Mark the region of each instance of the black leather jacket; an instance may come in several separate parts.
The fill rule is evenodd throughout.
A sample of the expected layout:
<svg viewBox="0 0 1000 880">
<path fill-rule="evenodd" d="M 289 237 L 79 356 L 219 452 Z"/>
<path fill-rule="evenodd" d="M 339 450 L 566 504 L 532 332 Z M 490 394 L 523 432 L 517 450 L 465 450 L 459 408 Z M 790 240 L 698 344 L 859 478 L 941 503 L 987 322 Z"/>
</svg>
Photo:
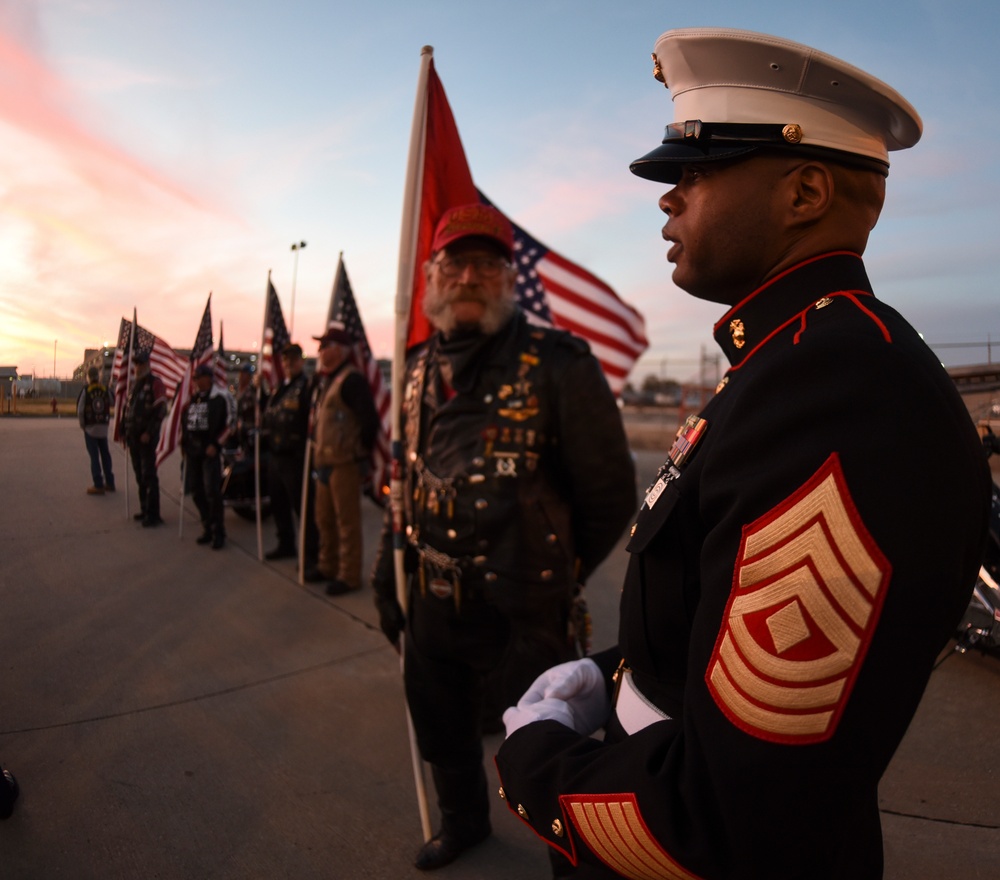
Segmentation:
<svg viewBox="0 0 1000 880">
<path fill-rule="evenodd" d="M 309 416 L 311 400 L 311 386 L 309 378 L 303 372 L 281 385 L 270 397 L 262 418 L 264 437 L 271 452 L 280 455 L 301 453 L 304 449 L 308 434 Z"/>
<path fill-rule="evenodd" d="M 437 334 L 408 357 L 402 420 L 406 447 L 405 498 L 409 569 L 420 588 L 437 576 L 460 582 L 464 590 L 480 588 L 490 600 L 510 614 L 530 613 L 533 599 L 564 595 L 568 603 L 572 590 L 607 556 L 636 507 L 634 467 L 617 406 L 597 363 L 584 342 L 564 332 L 533 327 L 519 314 L 495 336 L 447 342 Z M 386 517 L 381 550 L 372 576 L 385 632 L 392 640 L 401 622 L 392 570 L 391 513 Z M 448 383 L 441 372 L 452 374 Z"/>
</svg>

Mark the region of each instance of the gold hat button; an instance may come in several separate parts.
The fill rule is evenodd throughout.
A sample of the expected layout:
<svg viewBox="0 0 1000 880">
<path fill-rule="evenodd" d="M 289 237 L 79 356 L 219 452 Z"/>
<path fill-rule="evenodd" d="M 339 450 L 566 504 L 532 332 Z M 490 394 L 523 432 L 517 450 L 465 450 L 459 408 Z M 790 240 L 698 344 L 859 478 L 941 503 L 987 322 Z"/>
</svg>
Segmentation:
<svg viewBox="0 0 1000 880">
<path fill-rule="evenodd" d="M 793 144 L 797 144 L 801 142 L 803 137 L 803 132 L 801 126 L 795 123 L 791 123 L 784 126 L 782 130 L 782 135 L 786 142 Z"/>
<path fill-rule="evenodd" d="M 823 297 L 815 303 L 815 309 L 822 309 L 832 304 L 833 300 L 831 297 Z"/>
</svg>

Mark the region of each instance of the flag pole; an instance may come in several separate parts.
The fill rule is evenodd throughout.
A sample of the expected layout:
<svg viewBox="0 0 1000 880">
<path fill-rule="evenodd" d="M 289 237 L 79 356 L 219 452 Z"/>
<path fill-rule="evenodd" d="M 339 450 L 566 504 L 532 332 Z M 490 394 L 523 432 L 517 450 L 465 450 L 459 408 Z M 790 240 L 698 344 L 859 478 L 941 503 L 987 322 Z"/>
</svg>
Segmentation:
<svg viewBox="0 0 1000 880">
<path fill-rule="evenodd" d="M 261 356 L 257 364 L 257 392 L 255 396 L 254 468 L 255 504 L 257 548 L 258 561 L 264 562 L 261 502 L 260 471 L 260 437 L 262 420 L 261 407 L 261 400 L 263 380 L 263 375 L 261 371 Z M 265 309 L 262 327 L 260 352 L 262 357 L 266 333 L 268 313 L 268 298 L 271 285 L 271 271 L 269 268 L 267 277 L 268 283 L 265 294 Z"/>
<path fill-rule="evenodd" d="M 304 460 L 301 490 L 301 498 L 299 516 L 298 558 L 297 575 L 299 586 L 304 585 L 306 532 L 307 524 L 310 479 L 312 448 L 312 439 L 307 436 L 304 454 Z"/>
<path fill-rule="evenodd" d="M 183 534 L 183 525 L 185 501 L 186 465 L 186 454 L 182 453 L 180 472 L 180 495 L 179 510 L 178 533 L 178 538 L 182 540 Z"/>
<path fill-rule="evenodd" d="M 409 313 L 414 279 L 419 221 L 420 195 L 423 173 L 427 107 L 427 86 L 433 53 L 431 45 L 421 48 L 421 59 L 410 141 L 402 217 L 395 312 L 395 343 L 391 375 L 392 387 L 391 428 L 392 462 L 390 486 L 390 498 L 393 528 L 393 555 L 397 598 L 405 616 L 408 609 L 406 575 L 404 570 L 403 495 L 403 452 L 401 430 L 401 416 Z M 432 836 L 423 765 L 419 752 L 411 716 L 407 704 L 406 714 L 415 787 L 424 841 L 429 841 Z M 402 673 L 405 653 L 402 646 L 405 633 L 400 635 L 400 668 Z"/>
<path fill-rule="evenodd" d="M 132 323 L 130 335 L 128 361 L 126 367 L 126 393 L 123 407 L 126 411 L 131 393 L 133 358 L 136 339 L 137 321 L 137 308 L 134 306 Z M 125 440 L 126 454 L 125 479 L 125 508 L 126 520 L 130 519 L 129 490 L 129 468 L 131 457 L 131 453 L 125 433 L 124 421 L 125 411 L 121 415 L 123 421 L 122 436 Z"/>
</svg>

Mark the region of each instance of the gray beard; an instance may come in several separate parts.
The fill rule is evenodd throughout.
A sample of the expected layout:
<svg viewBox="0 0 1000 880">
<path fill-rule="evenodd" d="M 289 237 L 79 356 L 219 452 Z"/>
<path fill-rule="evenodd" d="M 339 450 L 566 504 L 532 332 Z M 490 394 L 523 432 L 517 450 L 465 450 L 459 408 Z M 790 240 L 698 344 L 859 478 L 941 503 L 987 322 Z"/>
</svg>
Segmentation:
<svg viewBox="0 0 1000 880">
<path fill-rule="evenodd" d="M 485 335 L 493 335 L 506 325 L 517 309 L 516 297 L 512 289 L 496 300 L 490 300 L 484 303 L 484 314 L 478 322 L 460 322 L 455 319 L 450 307 L 450 302 L 428 287 L 424 297 L 423 308 L 424 314 L 435 328 L 447 336 L 457 331 L 477 331 Z"/>
</svg>

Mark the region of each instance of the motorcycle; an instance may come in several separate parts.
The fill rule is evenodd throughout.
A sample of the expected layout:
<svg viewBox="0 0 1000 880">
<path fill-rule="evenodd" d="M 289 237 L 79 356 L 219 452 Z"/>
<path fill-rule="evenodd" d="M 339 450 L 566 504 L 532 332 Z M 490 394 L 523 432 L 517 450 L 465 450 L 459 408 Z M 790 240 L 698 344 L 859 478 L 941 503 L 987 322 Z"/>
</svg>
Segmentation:
<svg viewBox="0 0 1000 880">
<path fill-rule="evenodd" d="M 992 493 L 989 531 L 986 551 L 969 605 L 955 635 L 956 641 L 954 651 L 963 654 L 972 648 L 988 653 L 1000 654 L 1000 488 L 994 483 Z"/>
<path fill-rule="evenodd" d="M 254 476 L 255 472 L 253 439 L 252 435 L 247 442 L 223 449 L 223 479 L 222 488 L 224 505 L 232 510 L 243 519 L 255 522 L 257 498 Z M 268 483 L 268 454 L 262 451 L 260 455 L 261 505 L 261 517 L 266 518 L 270 513 L 270 500 L 266 490 Z"/>
</svg>

